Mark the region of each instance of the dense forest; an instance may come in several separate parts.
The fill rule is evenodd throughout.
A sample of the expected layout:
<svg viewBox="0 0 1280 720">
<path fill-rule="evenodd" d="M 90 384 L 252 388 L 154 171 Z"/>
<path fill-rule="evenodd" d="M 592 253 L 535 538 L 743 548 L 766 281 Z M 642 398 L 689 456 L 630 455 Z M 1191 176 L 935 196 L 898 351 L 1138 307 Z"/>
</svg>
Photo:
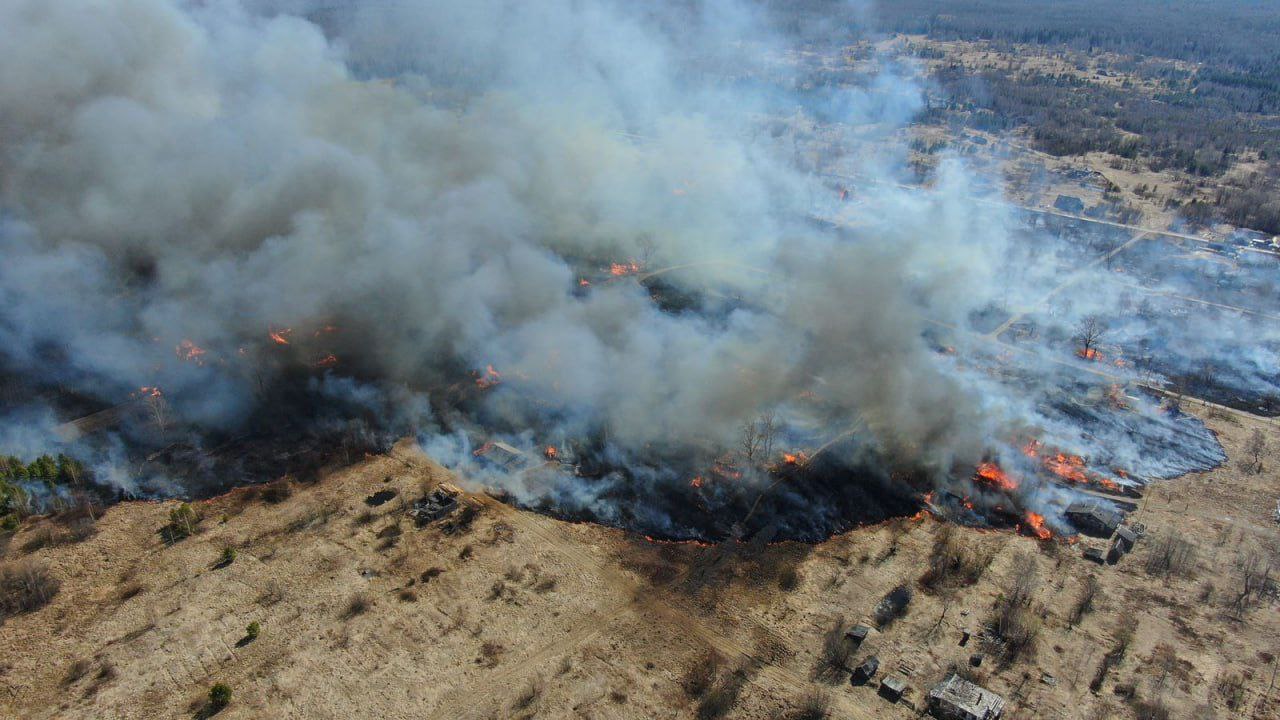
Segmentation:
<svg viewBox="0 0 1280 720">
<path fill-rule="evenodd" d="M 1102 152 L 1141 162 L 1155 170 L 1174 169 L 1193 177 L 1218 180 L 1213 206 L 1190 202 L 1183 214 L 1194 223 L 1217 219 L 1280 235 L 1280 9 L 1273 3 L 1244 0 L 1142 0 L 1117 4 L 1109 0 L 898 0 L 876 4 L 875 14 L 883 31 L 928 35 L 933 40 L 987 41 L 993 50 L 1014 59 L 1024 55 L 1014 45 L 1036 45 L 1068 57 L 1091 57 L 1109 76 L 1126 78 L 1120 85 L 1093 82 L 1077 73 L 1028 70 L 1011 61 L 1007 67 L 974 71 L 956 64 L 944 65 L 934 73 L 947 102 L 930 106 L 924 121 L 961 118 L 972 127 L 1000 131 L 1025 127 L 1040 150 L 1060 156 Z M 1243 176 L 1226 177 L 1239 161 L 1257 159 L 1259 167 Z M 917 48 L 925 56 L 934 50 Z"/>
<path fill-rule="evenodd" d="M 873 5 L 879 28 L 891 32 L 928 35 L 936 39 L 992 40 L 1041 45 L 1061 45 L 1078 50 L 1100 50 L 1135 56 L 1145 55 L 1194 62 L 1236 70 L 1233 82 L 1252 83 L 1257 78 L 1275 79 L 1280 71 L 1280 13 L 1272 0 L 1063 0 L 887 0 Z"/>
</svg>

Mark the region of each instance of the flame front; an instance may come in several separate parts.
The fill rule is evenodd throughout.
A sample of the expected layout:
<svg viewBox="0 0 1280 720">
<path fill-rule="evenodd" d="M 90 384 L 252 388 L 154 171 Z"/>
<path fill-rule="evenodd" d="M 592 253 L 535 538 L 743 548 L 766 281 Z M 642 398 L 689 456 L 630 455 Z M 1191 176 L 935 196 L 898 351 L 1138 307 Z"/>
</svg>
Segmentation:
<svg viewBox="0 0 1280 720">
<path fill-rule="evenodd" d="M 637 274 L 642 270 L 641 264 L 634 260 L 630 260 L 624 263 L 610 263 L 609 273 L 615 277 L 620 277 Z"/>
<path fill-rule="evenodd" d="M 291 328 L 275 329 L 269 329 L 268 334 L 271 340 L 277 344 L 284 345 L 289 345 L 290 343 L 288 337 L 292 330 Z"/>
<path fill-rule="evenodd" d="M 497 385 L 501 382 L 501 375 L 491 364 L 486 366 L 485 372 L 477 377 L 476 384 L 480 389 L 487 389 Z"/>
<path fill-rule="evenodd" d="M 184 339 L 178 345 L 175 349 L 175 353 L 180 360 L 194 362 L 198 365 L 203 365 L 204 361 L 203 357 L 207 354 L 206 350 L 200 347 L 190 340 Z"/>
<path fill-rule="evenodd" d="M 1045 519 L 1043 515 L 1031 511 L 1027 511 L 1025 517 L 1028 528 L 1035 537 L 1042 540 L 1046 540 L 1052 538 L 1052 533 L 1045 525 Z"/>
<path fill-rule="evenodd" d="M 1088 481 L 1084 469 L 1085 461 L 1079 456 L 1059 453 L 1054 456 L 1045 458 L 1044 463 L 1046 468 L 1056 475 L 1071 482 L 1084 483 Z"/>
<path fill-rule="evenodd" d="M 998 489 L 1006 491 L 1012 491 L 1017 489 L 1018 483 L 1014 480 L 1002 469 L 995 462 L 983 462 L 977 468 L 976 473 L 978 478 L 989 483 Z"/>
</svg>

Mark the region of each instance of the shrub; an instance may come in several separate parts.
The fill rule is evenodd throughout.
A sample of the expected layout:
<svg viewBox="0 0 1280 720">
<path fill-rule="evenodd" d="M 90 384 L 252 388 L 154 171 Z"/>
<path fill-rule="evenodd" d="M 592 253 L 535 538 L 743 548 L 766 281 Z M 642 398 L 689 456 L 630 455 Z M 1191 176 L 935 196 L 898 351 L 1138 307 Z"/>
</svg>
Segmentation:
<svg viewBox="0 0 1280 720">
<path fill-rule="evenodd" d="M 260 623 L 256 621 L 251 621 L 246 628 L 246 636 L 250 641 L 255 640 L 259 637 L 261 629 Z"/>
<path fill-rule="evenodd" d="M 1227 673 L 1218 678 L 1215 689 L 1229 710 L 1237 710 L 1242 707 L 1245 696 L 1245 684 L 1243 679 L 1239 674 Z"/>
<path fill-rule="evenodd" d="M 464 504 L 462 508 L 454 514 L 452 518 L 443 524 L 442 529 L 445 534 L 452 535 L 460 535 L 468 532 L 479 512 L 473 506 Z"/>
<path fill-rule="evenodd" d="M 256 601 L 260 605 L 265 607 L 275 605 L 284 599 L 284 591 L 282 586 L 277 580 L 269 580 Z"/>
<path fill-rule="evenodd" d="M 130 580 L 119 587 L 117 595 L 118 599 L 122 602 L 132 598 L 144 591 L 145 586 L 137 580 Z"/>
<path fill-rule="evenodd" d="M 830 716 L 831 698 L 829 694 L 821 690 L 813 690 L 806 694 L 800 701 L 796 709 L 788 715 L 788 720 L 825 720 Z"/>
<path fill-rule="evenodd" d="M 372 600 L 367 594 L 358 592 L 351 596 L 343 613 L 343 617 L 348 619 L 357 616 L 366 612 L 372 607 Z"/>
<path fill-rule="evenodd" d="M 963 534 L 952 525 L 943 525 L 935 537 L 928 568 L 920 579 L 920 585 L 928 591 L 933 591 L 950 586 L 969 586 L 976 583 L 991 563 L 994 556 L 991 552 L 975 549 L 966 544 Z"/>
<path fill-rule="evenodd" d="M 849 662 L 853 652 L 853 648 L 846 637 L 848 627 L 842 618 L 837 618 L 831 629 L 825 634 L 815 673 L 816 677 L 821 680 L 832 681 L 837 680 L 842 674 L 848 670 Z"/>
<path fill-rule="evenodd" d="M 541 678 L 531 681 L 517 696 L 513 704 L 513 709 L 518 710 L 526 709 L 532 705 L 540 695 L 543 688 Z"/>
<path fill-rule="evenodd" d="M 1167 578 L 1172 575 L 1189 576 L 1193 573 L 1197 562 L 1196 546 L 1186 538 L 1171 532 L 1164 535 L 1151 545 L 1145 568 L 1149 574 Z"/>
<path fill-rule="evenodd" d="M 1070 625 L 1076 625 L 1087 614 L 1093 610 L 1099 589 L 1099 583 L 1095 575 L 1088 575 L 1085 580 L 1080 593 L 1075 602 L 1070 613 Z"/>
<path fill-rule="evenodd" d="M 219 564 L 224 567 L 230 565 L 236 560 L 237 552 L 234 548 L 228 547 L 222 551 Z"/>
<path fill-rule="evenodd" d="M 232 698 L 232 690 L 226 683 L 218 682 L 211 687 L 208 694 L 208 698 L 209 706 L 216 711 L 225 707 L 229 704 Z"/>
<path fill-rule="evenodd" d="M 694 660 L 685 672 L 679 684 L 689 698 L 698 698 L 705 694 L 715 681 L 721 659 L 716 653 L 708 651 Z"/>
<path fill-rule="evenodd" d="M 696 709 L 696 717 L 700 720 L 715 720 L 726 716 L 731 709 L 735 706 L 742 688 L 746 680 L 745 672 L 735 671 L 727 674 L 704 695 Z"/>
<path fill-rule="evenodd" d="M 1033 604 L 1033 596 L 1038 583 L 1038 572 L 1034 555 L 1024 554 L 1015 559 L 1009 591 L 998 600 L 992 625 L 997 637 L 1004 641 L 1006 659 L 1015 659 L 1032 647 L 1042 624 Z"/>
<path fill-rule="evenodd" d="M 202 518 L 199 512 L 187 503 L 182 503 L 177 508 L 173 508 L 169 514 L 169 524 L 160 530 L 167 542 L 172 543 L 191 536 L 196 532 L 198 525 Z"/>
<path fill-rule="evenodd" d="M 781 569 L 778 576 L 778 585 L 780 589 L 786 592 L 790 592 L 799 587 L 800 581 L 800 577 L 798 571 L 794 566 L 788 565 Z"/>
<path fill-rule="evenodd" d="M 39 609 L 51 601 L 60 588 L 60 581 L 52 575 L 46 565 L 30 560 L 25 560 L 0 566 L 0 617 Z"/>
<path fill-rule="evenodd" d="M 497 666 L 500 660 L 502 655 L 505 651 L 505 647 L 496 642 L 490 641 L 485 641 L 481 647 L 481 660 L 479 661 L 484 667 L 493 668 Z"/>
<path fill-rule="evenodd" d="M 1133 703 L 1133 708 L 1136 720 L 1170 720 L 1171 716 L 1171 712 L 1167 706 L 1162 702 L 1158 700 L 1140 700 Z"/>
<path fill-rule="evenodd" d="M 264 501 L 273 504 L 278 504 L 289 498 L 292 494 L 292 487 L 288 480 L 281 480 L 267 484 L 263 489 L 261 495 Z"/>
<path fill-rule="evenodd" d="M 896 587 L 884 596 L 877 605 L 873 614 L 873 618 L 877 625 L 884 629 L 906 614 L 907 609 L 913 597 L 912 589 L 907 585 L 903 584 Z"/>
<path fill-rule="evenodd" d="M 75 661 L 68 669 L 63 679 L 63 685 L 69 685 L 73 684 L 88 674 L 92 667 L 92 662 L 84 657 Z"/>
</svg>

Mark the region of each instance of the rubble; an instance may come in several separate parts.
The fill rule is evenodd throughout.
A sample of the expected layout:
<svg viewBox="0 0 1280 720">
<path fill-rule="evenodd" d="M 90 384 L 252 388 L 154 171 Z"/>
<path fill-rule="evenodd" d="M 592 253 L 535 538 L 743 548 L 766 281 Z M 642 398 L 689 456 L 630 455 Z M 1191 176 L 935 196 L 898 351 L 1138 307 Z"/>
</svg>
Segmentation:
<svg viewBox="0 0 1280 720">
<path fill-rule="evenodd" d="M 928 707 L 930 715 L 941 720 L 994 720 L 1000 717 L 1003 711 L 1005 702 L 1002 697 L 962 678 L 955 674 L 952 674 L 930 690 L 928 697 Z"/>
<path fill-rule="evenodd" d="M 1082 533 L 1096 537 L 1109 538 L 1116 530 L 1124 519 L 1124 515 L 1118 511 L 1093 502 L 1075 502 L 1068 506 L 1064 514 Z"/>
<path fill-rule="evenodd" d="M 442 518 L 454 512 L 459 506 L 458 495 L 460 491 L 456 488 L 442 483 L 421 499 L 416 501 L 407 513 L 414 521 L 420 527 Z"/>
</svg>

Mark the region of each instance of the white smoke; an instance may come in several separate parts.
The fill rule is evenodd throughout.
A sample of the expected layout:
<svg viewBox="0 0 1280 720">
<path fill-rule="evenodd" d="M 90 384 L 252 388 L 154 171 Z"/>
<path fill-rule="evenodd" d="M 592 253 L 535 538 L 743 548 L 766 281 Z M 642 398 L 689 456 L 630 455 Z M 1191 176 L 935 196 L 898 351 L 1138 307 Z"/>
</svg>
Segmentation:
<svg viewBox="0 0 1280 720">
<path fill-rule="evenodd" d="M 875 445 L 896 458 L 940 472 L 980 459 L 1029 409 L 1011 390 L 929 348 L 922 336 L 930 321 L 959 325 L 1000 293 L 999 260 L 1009 255 L 1012 220 L 999 206 L 975 202 L 972 177 L 960 162 L 947 162 L 930 189 L 911 192 L 888 183 L 862 188 L 851 233 L 828 233 L 808 218 L 836 210 L 834 190 L 798 162 L 804 117 L 792 92 L 803 84 L 801 57 L 773 14 L 739 0 L 649 5 L 602 0 L 347 3 L 12 0 L 0 6 L 0 342 L 8 369 L 115 403 L 142 386 L 162 386 L 183 424 L 229 430 L 246 421 L 282 369 L 267 360 L 269 329 L 337 326 L 335 376 L 355 375 L 407 401 L 406 424 L 424 421 L 423 392 L 438 415 L 451 409 L 437 390 L 491 364 L 503 375 L 480 409 L 485 422 L 604 436 L 618 453 L 642 454 L 657 446 L 732 447 L 743 423 L 809 392 L 821 398 L 832 429 L 860 422 Z M 889 139 L 922 105 L 911 66 L 891 63 L 864 88 L 829 88 L 823 107 L 885 142 L 858 170 L 891 181 L 906 150 Z M 674 287 L 728 300 L 703 312 L 660 310 L 643 285 L 629 280 L 578 285 L 583 273 L 638 257 L 650 268 L 684 267 L 663 277 Z M 386 407 L 335 379 L 324 387 L 365 408 Z M 183 340 L 207 350 L 199 365 L 174 357 Z M 804 33 L 846 31 L 836 20 Z"/>
</svg>

